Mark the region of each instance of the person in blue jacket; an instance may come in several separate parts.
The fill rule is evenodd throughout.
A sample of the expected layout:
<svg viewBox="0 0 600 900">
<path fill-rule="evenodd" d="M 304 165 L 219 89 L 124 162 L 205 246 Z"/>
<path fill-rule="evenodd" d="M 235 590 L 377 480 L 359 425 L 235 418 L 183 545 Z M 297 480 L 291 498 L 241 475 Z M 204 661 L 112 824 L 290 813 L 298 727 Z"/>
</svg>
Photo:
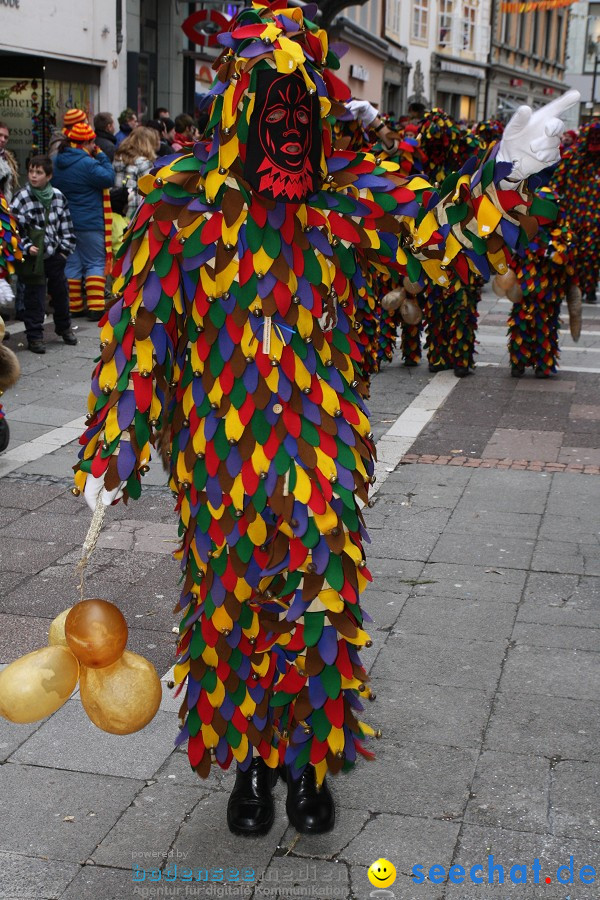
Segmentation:
<svg viewBox="0 0 600 900">
<path fill-rule="evenodd" d="M 68 281 L 71 316 L 84 316 L 84 289 L 88 318 L 96 322 L 102 317 L 105 306 L 104 294 L 106 275 L 112 263 L 111 232 L 111 211 L 109 190 L 114 184 L 114 170 L 108 157 L 95 143 L 96 134 L 88 123 L 77 123 L 68 131 L 55 159 L 53 183 L 67 198 L 74 226 L 76 241 L 76 250 L 68 259 L 65 270 Z"/>
</svg>

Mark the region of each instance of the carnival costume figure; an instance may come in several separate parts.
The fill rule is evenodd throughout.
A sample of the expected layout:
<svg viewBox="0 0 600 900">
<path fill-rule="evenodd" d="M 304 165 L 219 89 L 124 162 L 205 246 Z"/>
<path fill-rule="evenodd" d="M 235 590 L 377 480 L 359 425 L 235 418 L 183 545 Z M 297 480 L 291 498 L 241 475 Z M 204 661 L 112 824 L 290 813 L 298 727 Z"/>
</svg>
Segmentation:
<svg viewBox="0 0 600 900">
<path fill-rule="evenodd" d="M 506 285 L 503 291 L 514 302 L 508 322 L 509 347 L 511 374 L 515 377 L 521 377 L 528 366 L 534 369 L 536 377 L 545 378 L 556 372 L 559 355 L 560 303 L 565 300 L 569 308 L 571 324 L 573 329 L 574 308 L 580 307 L 580 293 L 577 282 L 576 257 L 576 239 L 566 223 L 564 212 L 561 208 L 557 221 L 541 228 L 522 259 L 517 262 L 513 270 L 515 276 L 514 283 Z M 558 202 L 558 195 L 546 189 L 539 193 L 542 199 Z M 499 278 L 502 283 L 512 272 Z"/>
<path fill-rule="evenodd" d="M 565 213 L 567 223 L 577 238 L 575 249 L 575 265 L 584 302 L 595 303 L 600 270 L 600 120 L 596 119 L 581 126 L 576 142 L 565 152 L 550 181 L 550 185 L 561 197 L 561 206 Z"/>
<path fill-rule="evenodd" d="M 22 259 L 22 249 L 15 218 L 10 209 L 4 196 L 0 193 L 0 310 L 3 305 L 8 305 L 14 298 L 8 279 L 15 271 L 15 264 L 19 264 Z M 4 321 L 0 315 L 0 396 L 18 380 L 20 369 L 16 355 L 4 345 L 5 333 Z M 9 439 L 9 429 L 2 403 L 0 401 L 0 452 L 4 451 L 8 445 Z"/>
<path fill-rule="evenodd" d="M 94 372 L 88 422 L 75 483 L 91 506 L 138 495 L 153 443 L 161 431 L 169 452 L 170 486 L 177 496 L 183 584 L 178 608 L 182 615 L 175 680 L 185 688 L 177 745 L 187 743 L 190 764 L 204 778 L 213 765 L 237 765 L 236 783 L 228 804 L 228 825 L 235 833 L 264 834 L 273 822 L 272 782 L 280 765 L 288 783 L 287 813 L 296 830 L 318 833 L 334 826 L 334 806 L 324 776 L 352 769 L 374 729 L 362 720 L 363 701 L 373 696 L 358 651 L 370 643 L 358 597 L 370 578 L 363 549 L 365 531 L 359 503 L 367 503 L 376 449 L 362 397 L 365 390 L 355 330 L 354 276 L 360 263 L 385 273 L 391 268 L 419 279 L 446 280 L 448 266 L 466 277 L 471 267 L 485 275 L 505 267 L 508 253 L 527 244 L 537 229 L 536 205 L 521 180 L 541 167 L 539 152 L 525 151 L 523 168 L 511 164 L 522 156 L 514 142 L 506 146 L 505 164 L 490 160 L 482 170 L 472 166 L 445 185 L 443 198 L 424 178 L 408 178 L 371 155 L 331 149 L 331 117 L 343 114 L 329 99 L 320 70 L 337 65 L 325 33 L 307 19 L 317 8 L 288 8 L 277 2 L 242 11 L 222 36 L 209 125 L 212 139 L 140 181 L 145 199 L 130 227 L 117 267 L 116 299 L 101 324 L 101 357 Z M 528 149 L 535 135 L 548 158 L 556 157 L 561 123 L 536 112 L 516 141 Z"/>
</svg>

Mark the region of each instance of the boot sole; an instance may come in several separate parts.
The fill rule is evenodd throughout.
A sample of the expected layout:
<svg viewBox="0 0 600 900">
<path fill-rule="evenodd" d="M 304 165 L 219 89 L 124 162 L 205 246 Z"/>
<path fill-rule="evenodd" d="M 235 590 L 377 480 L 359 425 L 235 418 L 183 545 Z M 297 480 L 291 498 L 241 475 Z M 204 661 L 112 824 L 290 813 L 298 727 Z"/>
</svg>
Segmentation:
<svg viewBox="0 0 600 900">
<path fill-rule="evenodd" d="M 236 835 L 245 837 L 260 836 L 266 835 L 271 829 L 273 825 L 275 816 L 273 815 L 270 820 L 258 826 L 250 828 L 245 828 L 232 823 L 229 816 L 227 816 L 227 824 L 230 832 Z"/>
<path fill-rule="evenodd" d="M 311 835 L 328 833 L 335 828 L 335 814 L 333 815 L 332 820 L 323 827 L 313 827 L 299 824 L 286 806 L 286 811 L 290 824 L 298 833 Z"/>
</svg>

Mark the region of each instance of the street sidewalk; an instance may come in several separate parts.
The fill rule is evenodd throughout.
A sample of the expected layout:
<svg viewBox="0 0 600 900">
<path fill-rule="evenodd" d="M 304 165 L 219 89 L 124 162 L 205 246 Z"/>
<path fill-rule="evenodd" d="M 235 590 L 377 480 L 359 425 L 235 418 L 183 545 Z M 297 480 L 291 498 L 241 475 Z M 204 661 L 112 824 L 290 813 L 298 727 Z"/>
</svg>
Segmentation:
<svg viewBox="0 0 600 900">
<path fill-rule="evenodd" d="M 186 897 L 241 896 L 247 897 L 396 898 L 403 900 L 533 900 L 597 900 L 600 874 L 599 760 L 600 489 L 600 311 L 586 307 L 581 348 L 564 341 L 563 372 L 555 381 L 511 380 L 502 343 L 508 306 L 487 294 L 482 306 L 480 364 L 474 376 L 458 382 L 450 372 L 431 377 L 425 366 L 406 370 L 396 361 L 374 380 L 371 407 L 380 454 L 374 507 L 364 510 L 372 541 L 367 554 L 374 581 L 364 596 L 374 646 L 362 652 L 378 699 L 365 710 L 365 719 L 383 731 L 374 762 L 361 761 L 353 775 L 334 779 L 338 816 L 335 832 L 319 837 L 298 836 L 286 823 L 284 783 L 277 784 L 277 822 L 266 839 L 237 839 L 226 830 L 225 807 L 234 775 L 219 773 L 204 783 L 190 769 L 184 752 L 173 750 L 179 704 L 166 686 L 173 661 L 177 567 L 170 557 L 176 538 L 171 495 L 157 466 L 153 468 L 139 502 L 112 508 L 87 574 L 87 594 L 116 601 L 128 619 L 131 649 L 151 659 L 164 679 L 164 702 L 155 720 L 142 733 L 121 739 L 98 731 L 88 720 L 76 695 L 45 722 L 22 727 L 0 720 L 0 900 L 126 900 L 140 896 Z M 5 663 L 45 643 L 50 619 L 77 600 L 75 568 L 90 518 L 84 503 L 71 497 L 69 471 L 78 450 L 70 431 L 83 413 L 97 331 L 85 323 L 77 349 L 56 343 L 41 361 L 20 350 L 25 376 L 4 399 L 15 442 L 0 459 L 0 662 Z M 248 867 L 246 884 L 186 882 L 185 866 L 197 871 Z M 366 870 L 380 856 L 392 861 L 399 875 L 387 891 L 373 891 Z M 414 884 L 411 869 L 419 864 L 426 877 L 437 863 L 445 881 Z M 487 884 L 488 856 L 503 868 L 505 884 Z M 574 884 L 559 884 L 555 873 L 573 857 Z M 527 884 L 512 884 L 508 871 L 516 864 L 526 868 Z M 597 881 L 585 886 L 578 877 L 582 866 L 594 866 Z M 456 885 L 446 878 L 450 866 L 463 866 L 465 881 Z M 483 884 L 472 883 L 468 870 L 482 864 Z M 533 860 L 540 860 L 539 885 L 533 884 Z"/>
</svg>

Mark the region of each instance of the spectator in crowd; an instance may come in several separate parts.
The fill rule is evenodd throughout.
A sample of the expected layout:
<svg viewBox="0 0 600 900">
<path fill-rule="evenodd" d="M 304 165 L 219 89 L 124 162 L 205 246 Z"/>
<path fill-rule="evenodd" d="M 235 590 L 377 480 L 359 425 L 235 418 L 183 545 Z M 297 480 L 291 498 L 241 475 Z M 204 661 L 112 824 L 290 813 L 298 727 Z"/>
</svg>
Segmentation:
<svg viewBox="0 0 600 900">
<path fill-rule="evenodd" d="M 94 118 L 94 129 L 96 133 L 96 144 L 108 157 L 111 162 L 114 158 L 117 142 L 115 134 L 115 126 L 114 119 L 111 113 L 107 112 L 99 112 Z"/>
<path fill-rule="evenodd" d="M 172 147 L 175 137 L 175 122 L 170 118 L 165 118 L 164 120 L 166 129 L 165 136 L 166 141 L 169 145 L 169 152 L 173 152 Z"/>
<path fill-rule="evenodd" d="M 130 108 L 126 108 L 119 115 L 118 120 L 120 128 L 116 135 L 116 141 L 117 147 L 138 125 L 138 121 L 137 114 Z"/>
<path fill-rule="evenodd" d="M 138 179 L 150 171 L 157 156 L 160 144 L 160 138 L 157 130 L 139 125 L 120 145 L 116 151 L 114 160 L 115 182 L 116 187 L 125 186 L 129 193 L 127 216 L 132 217 L 139 203 L 139 197 L 137 187 Z"/>
<path fill-rule="evenodd" d="M 56 158 L 54 183 L 65 195 L 69 204 L 76 234 L 76 250 L 68 260 L 65 271 L 68 279 L 71 315 L 83 315 L 83 287 L 85 291 L 89 320 L 98 321 L 104 312 L 104 298 L 105 276 L 112 261 L 111 236 L 111 214 L 109 189 L 114 184 L 114 169 L 106 154 L 95 143 L 96 134 L 88 124 L 78 123 L 67 133 L 66 138 Z"/>
<path fill-rule="evenodd" d="M 419 122 L 423 120 L 426 112 L 426 107 L 421 103 L 416 101 L 409 104 L 408 111 L 408 116 L 409 120 Z"/>
<path fill-rule="evenodd" d="M 65 267 L 68 256 L 74 251 L 76 243 L 72 220 L 65 196 L 51 184 L 53 173 L 53 164 L 50 156 L 38 155 L 30 158 L 28 170 L 28 185 L 17 193 L 13 200 L 12 209 L 18 224 L 23 246 L 24 259 L 30 258 L 17 273 L 25 285 L 24 294 L 24 321 L 29 350 L 40 354 L 45 353 L 44 334 L 43 330 L 45 314 L 46 292 L 51 296 L 55 332 L 69 345 L 77 345 L 77 339 L 72 331 Z"/>
<path fill-rule="evenodd" d="M 145 127 L 156 130 L 159 136 L 159 140 L 160 142 L 157 157 L 162 157 L 172 153 L 171 145 L 166 138 L 166 128 L 165 119 L 159 119 L 152 119 L 147 121 Z"/>
<path fill-rule="evenodd" d="M 172 148 L 174 152 L 180 152 L 190 149 L 198 138 L 198 132 L 195 120 L 189 114 L 180 114 L 175 120 L 175 133 Z"/>
<path fill-rule="evenodd" d="M 18 168 L 16 160 L 13 154 L 6 148 L 10 137 L 10 131 L 8 125 L 4 122 L 0 121 L 0 193 L 4 194 L 7 203 L 11 203 L 12 198 L 18 187 Z"/>
<path fill-rule="evenodd" d="M 54 129 L 51 136 L 48 153 L 51 157 L 55 157 L 65 140 L 66 133 L 75 125 L 81 123 L 88 124 L 88 118 L 85 111 L 77 108 L 67 109 L 64 116 L 62 129 Z"/>
<path fill-rule="evenodd" d="M 170 118 L 170 113 L 168 109 L 163 107 L 157 107 L 154 112 L 154 119 Z"/>
</svg>

